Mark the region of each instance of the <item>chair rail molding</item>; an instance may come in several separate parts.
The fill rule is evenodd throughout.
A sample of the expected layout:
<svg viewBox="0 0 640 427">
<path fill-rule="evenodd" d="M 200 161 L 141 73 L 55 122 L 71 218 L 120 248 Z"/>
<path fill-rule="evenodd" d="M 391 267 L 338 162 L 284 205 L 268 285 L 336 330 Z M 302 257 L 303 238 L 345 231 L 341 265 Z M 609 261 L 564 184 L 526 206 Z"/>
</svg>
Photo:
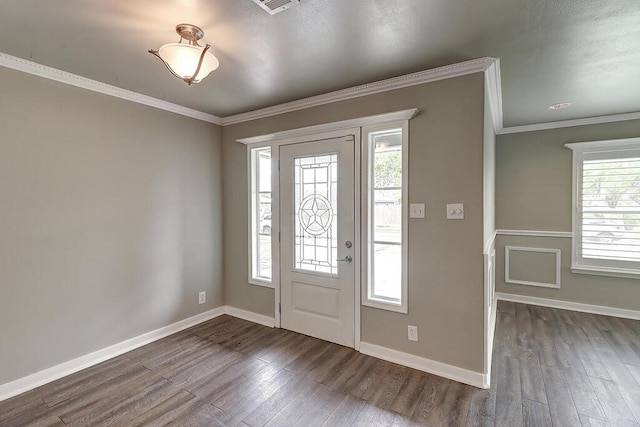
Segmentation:
<svg viewBox="0 0 640 427">
<path fill-rule="evenodd" d="M 553 231 L 529 230 L 522 230 L 500 229 L 496 230 L 496 235 L 501 236 L 515 236 L 538 237 L 546 237 L 565 238 L 569 238 L 573 237 L 573 232 Z"/>
</svg>

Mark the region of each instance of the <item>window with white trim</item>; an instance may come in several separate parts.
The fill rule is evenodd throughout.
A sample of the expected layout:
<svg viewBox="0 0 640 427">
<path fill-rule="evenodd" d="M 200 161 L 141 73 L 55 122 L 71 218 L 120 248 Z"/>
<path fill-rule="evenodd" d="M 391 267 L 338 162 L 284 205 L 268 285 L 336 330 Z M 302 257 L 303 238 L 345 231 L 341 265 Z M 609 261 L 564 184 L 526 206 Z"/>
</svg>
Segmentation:
<svg viewBox="0 0 640 427">
<path fill-rule="evenodd" d="M 567 144 L 567 148 L 573 149 L 574 172 L 574 194 L 573 243 L 572 272 L 640 278 L 640 138 L 633 139 Z"/>
<path fill-rule="evenodd" d="M 363 182 L 363 226 L 364 270 L 363 285 L 363 304 L 370 306 L 407 313 L 407 232 L 406 221 L 407 213 L 408 151 L 407 147 L 408 131 L 408 121 L 401 121 L 377 126 L 363 127 L 363 172 L 367 175 Z"/>
<path fill-rule="evenodd" d="M 251 282 L 258 284 L 267 284 L 271 282 L 272 276 L 272 249 L 271 234 L 272 226 L 271 217 L 272 213 L 271 208 L 272 204 L 271 197 L 272 193 L 271 184 L 271 147 L 250 148 L 250 207 L 251 211 L 250 218 L 250 265 Z"/>
</svg>

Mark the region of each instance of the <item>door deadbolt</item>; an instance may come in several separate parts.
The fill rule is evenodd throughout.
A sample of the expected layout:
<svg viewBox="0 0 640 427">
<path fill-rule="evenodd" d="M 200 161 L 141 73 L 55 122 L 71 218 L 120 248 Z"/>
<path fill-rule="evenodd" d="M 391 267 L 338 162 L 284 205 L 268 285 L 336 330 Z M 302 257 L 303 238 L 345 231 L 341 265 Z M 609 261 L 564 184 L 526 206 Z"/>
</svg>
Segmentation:
<svg viewBox="0 0 640 427">
<path fill-rule="evenodd" d="M 345 247 L 347 248 L 351 248 L 352 246 L 352 242 L 350 241 L 346 241 L 345 243 Z"/>
</svg>

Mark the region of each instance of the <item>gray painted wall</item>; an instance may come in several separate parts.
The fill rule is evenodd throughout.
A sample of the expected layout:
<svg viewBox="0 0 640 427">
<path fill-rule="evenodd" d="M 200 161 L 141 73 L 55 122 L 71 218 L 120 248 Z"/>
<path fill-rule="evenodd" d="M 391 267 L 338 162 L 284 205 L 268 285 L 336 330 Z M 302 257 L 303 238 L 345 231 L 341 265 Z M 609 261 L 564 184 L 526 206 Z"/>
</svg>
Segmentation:
<svg viewBox="0 0 640 427">
<path fill-rule="evenodd" d="M 222 281 L 221 158 L 221 127 L 14 71 L 0 68 L 0 203 L 0 385 L 206 311 L 224 304 Z M 197 305 L 198 291 L 207 291 L 208 303 Z"/>
<path fill-rule="evenodd" d="M 362 306 L 361 320 L 363 341 L 413 354 L 479 372 L 483 370 L 483 176 L 484 75 L 480 73 L 340 102 L 244 123 L 223 127 L 224 211 L 224 229 L 233 231 L 233 236 L 224 239 L 224 261 L 226 304 L 274 317 L 274 290 L 247 283 L 247 161 L 246 146 L 235 141 L 241 138 L 417 107 L 423 112 L 410 121 L 409 162 L 409 198 L 412 203 L 426 202 L 427 219 L 412 219 L 409 223 L 409 311 L 407 315 Z M 465 221 L 446 221 L 445 204 L 457 202 L 465 204 Z M 407 341 L 407 324 L 418 325 L 420 342 Z"/>
<path fill-rule="evenodd" d="M 571 192 L 572 186 L 572 152 L 564 147 L 565 143 L 636 137 L 640 136 L 640 120 L 503 135 L 498 136 L 496 159 L 496 225 L 497 229 L 564 231 L 571 232 L 572 216 Z M 498 236 L 496 248 L 497 261 L 497 291 L 507 293 L 606 306 L 625 309 L 640 310 L 640 280 L 631 279 L 575 274 L 570 272 L 571 254 L 571 239 L 506 236 Z M 504 245 L 560 249 L 562 254 L 561 289 L 550 289 L 504 283 Z"/>
</svg>

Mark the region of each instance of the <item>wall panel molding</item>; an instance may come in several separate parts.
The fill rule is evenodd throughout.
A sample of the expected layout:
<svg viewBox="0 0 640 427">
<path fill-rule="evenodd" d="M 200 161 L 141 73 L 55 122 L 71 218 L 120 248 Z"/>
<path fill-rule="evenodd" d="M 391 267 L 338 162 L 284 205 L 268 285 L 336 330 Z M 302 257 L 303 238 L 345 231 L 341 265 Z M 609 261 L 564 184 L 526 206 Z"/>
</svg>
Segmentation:
<svg viewBox="0 0 640 427">
<path fill-rule="evenodd" d="M 561 282 L 561 249 L 541 248 L 527 247 L 505 246 L 505 283 L 559 289 Z M 511 252 L 521 252 L 544 253 L 548 253 L 555 254 L 555 264 L 554 268 L 555 272 L 555 282 L 551 283 L 547 282 L 537 281 L 522 280 L 511 277 L 511 269 L 510 256 Z"/>
<path fill-rule="evenodd" d="M 490 377 L 491 370 L 496 321 L 496 311 L 495 284 L 495 271 L 496 261 L 494 240 L 492 240 L 486 252 L 483 256 L 484 262 L 484 323 L 484 370 Z M 495 232 L 493 236 L 495 239 Z"/>
</svg>

